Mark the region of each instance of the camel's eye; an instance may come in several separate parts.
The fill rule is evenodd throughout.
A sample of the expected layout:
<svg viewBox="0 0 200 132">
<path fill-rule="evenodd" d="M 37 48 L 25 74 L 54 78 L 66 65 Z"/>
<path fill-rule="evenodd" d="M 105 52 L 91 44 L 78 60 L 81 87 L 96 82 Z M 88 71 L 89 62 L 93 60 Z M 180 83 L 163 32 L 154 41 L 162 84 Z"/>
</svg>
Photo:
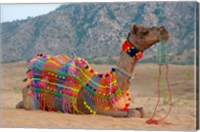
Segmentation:
<svg viewBox="0 0 200 132">
<path fill-rule="evenodd" d="M 149 31 L 143 31 L 143 35 L 148 35 Z"/>
</svg>

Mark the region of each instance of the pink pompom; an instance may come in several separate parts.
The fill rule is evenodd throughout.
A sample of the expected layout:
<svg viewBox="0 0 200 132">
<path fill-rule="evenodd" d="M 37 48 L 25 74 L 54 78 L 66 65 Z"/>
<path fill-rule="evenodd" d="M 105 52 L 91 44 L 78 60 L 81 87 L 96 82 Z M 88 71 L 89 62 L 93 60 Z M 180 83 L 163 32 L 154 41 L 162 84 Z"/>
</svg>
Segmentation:
<svg viewBox="0 0 200 132">
<path fill-rule="evenodd" d="M 44 56 L 43 54 L 43 58 L 47 58 L 47 57 L 46 53 Z"/>
</svg>

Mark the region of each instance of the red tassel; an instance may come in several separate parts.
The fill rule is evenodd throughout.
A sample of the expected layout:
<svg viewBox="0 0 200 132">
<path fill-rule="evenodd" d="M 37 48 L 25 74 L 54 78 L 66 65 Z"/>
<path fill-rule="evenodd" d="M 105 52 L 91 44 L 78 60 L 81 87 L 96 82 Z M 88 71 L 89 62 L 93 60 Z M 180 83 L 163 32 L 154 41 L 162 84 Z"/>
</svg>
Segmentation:
<svg viewBox="0 0 200 132">
<path fill-rule="evenodd" d="M 94 70 L 92 69 L 89 71 L 92 73 L 94 73 Z"/>
<path fill-rule="evenodd" d="M 128 111 L 128 108 L 126 107 L 123 108 L 124 111 Z"/>
<path fill-rule="evenodd" d="M 125 107 L 129 107 L 130 105 L 128 102 Z"/>
<path fill-rule="evenodd" d="M 150 119 L 145 122 L 148 124 L 153 124 L 158 125 L 159 123 L 159 121 L 158 120 Z"/>
</svg>

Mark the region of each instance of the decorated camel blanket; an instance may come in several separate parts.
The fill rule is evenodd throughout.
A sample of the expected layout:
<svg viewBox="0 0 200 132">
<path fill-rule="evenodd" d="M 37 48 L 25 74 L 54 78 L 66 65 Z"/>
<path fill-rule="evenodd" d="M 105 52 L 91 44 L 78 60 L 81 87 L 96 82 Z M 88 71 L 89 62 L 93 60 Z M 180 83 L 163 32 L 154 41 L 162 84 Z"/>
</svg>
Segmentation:
<svg viewBox="0 0 200 132">
<path fill-rule="evenodd" d="M 69 113 L 81 113 L 78 108 L 77 100 L 80 90 L 83 90 L 84 94 L 83 98 L 85 107 L 91 112 L 89 113 L 96 114 L 95 107 L 101 110 L 116 110 L 127 111 L 131 100 L 130 96 L 129 91 L 122 91 L 118 86 L 116 75 L 117 69 L 113 68 L 108 72 L 104 74 L 100 74 L 93 69 L 88 63 L 87 61 L 82 58 L 77 58 L 71 59 L 67 56 L 63 55 L 54 56 L 39 54 L 34 58 L 28 62 L 28 69 L 27 73 L 28 85 L 28 96 L 34 96 L 34 104 L 37 109 L 52 111 L 56 110 L 55 109 L 55 105 L 56 101 L 60 101 L 62 106 L 62 111 Z M 28 105 L 24 107 L 28 109 Z"/>
</svg>

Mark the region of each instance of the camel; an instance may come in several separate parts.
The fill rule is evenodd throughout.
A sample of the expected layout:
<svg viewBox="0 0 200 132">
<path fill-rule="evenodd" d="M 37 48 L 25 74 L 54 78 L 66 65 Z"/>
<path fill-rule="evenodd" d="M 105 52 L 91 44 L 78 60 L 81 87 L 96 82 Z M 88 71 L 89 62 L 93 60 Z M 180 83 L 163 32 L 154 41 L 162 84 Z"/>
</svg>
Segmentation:
<svg viewBox="0 0 200 132">
<path fill-rule="evenodd" d="M 124 41 L 116 67 L 113 68 L 108 72 L 104 74 L 100 74 L 93 69 L 85 59 L 78 57 L 74 57 L 71 59 L 65 55 L 59 55 L 55 56 L 39 54 L 34 58 L 28 62 L 27 78 L 24 80 L 28 85 L 22 89 L 23 101 L 20 101 L 15 107 L 19 109 L 53 111 L 60 111 L 65 113 L 78 114 L 96 114 L 117 117 L 144 117 L 145 115 L 143 107 L 133 108 L 129 108 L 131 99 L 130 94 L 130 87 L 133 71 L 134 73 L 134 68 L 139 59 L 141 59 L 144 51 L 161 40 L 168 40 L 169 36 L 168 31 L 163 27 L 148 27 L 141 25 L 132 24 L 131 29 L 126 40 Z"/>
</svg>

